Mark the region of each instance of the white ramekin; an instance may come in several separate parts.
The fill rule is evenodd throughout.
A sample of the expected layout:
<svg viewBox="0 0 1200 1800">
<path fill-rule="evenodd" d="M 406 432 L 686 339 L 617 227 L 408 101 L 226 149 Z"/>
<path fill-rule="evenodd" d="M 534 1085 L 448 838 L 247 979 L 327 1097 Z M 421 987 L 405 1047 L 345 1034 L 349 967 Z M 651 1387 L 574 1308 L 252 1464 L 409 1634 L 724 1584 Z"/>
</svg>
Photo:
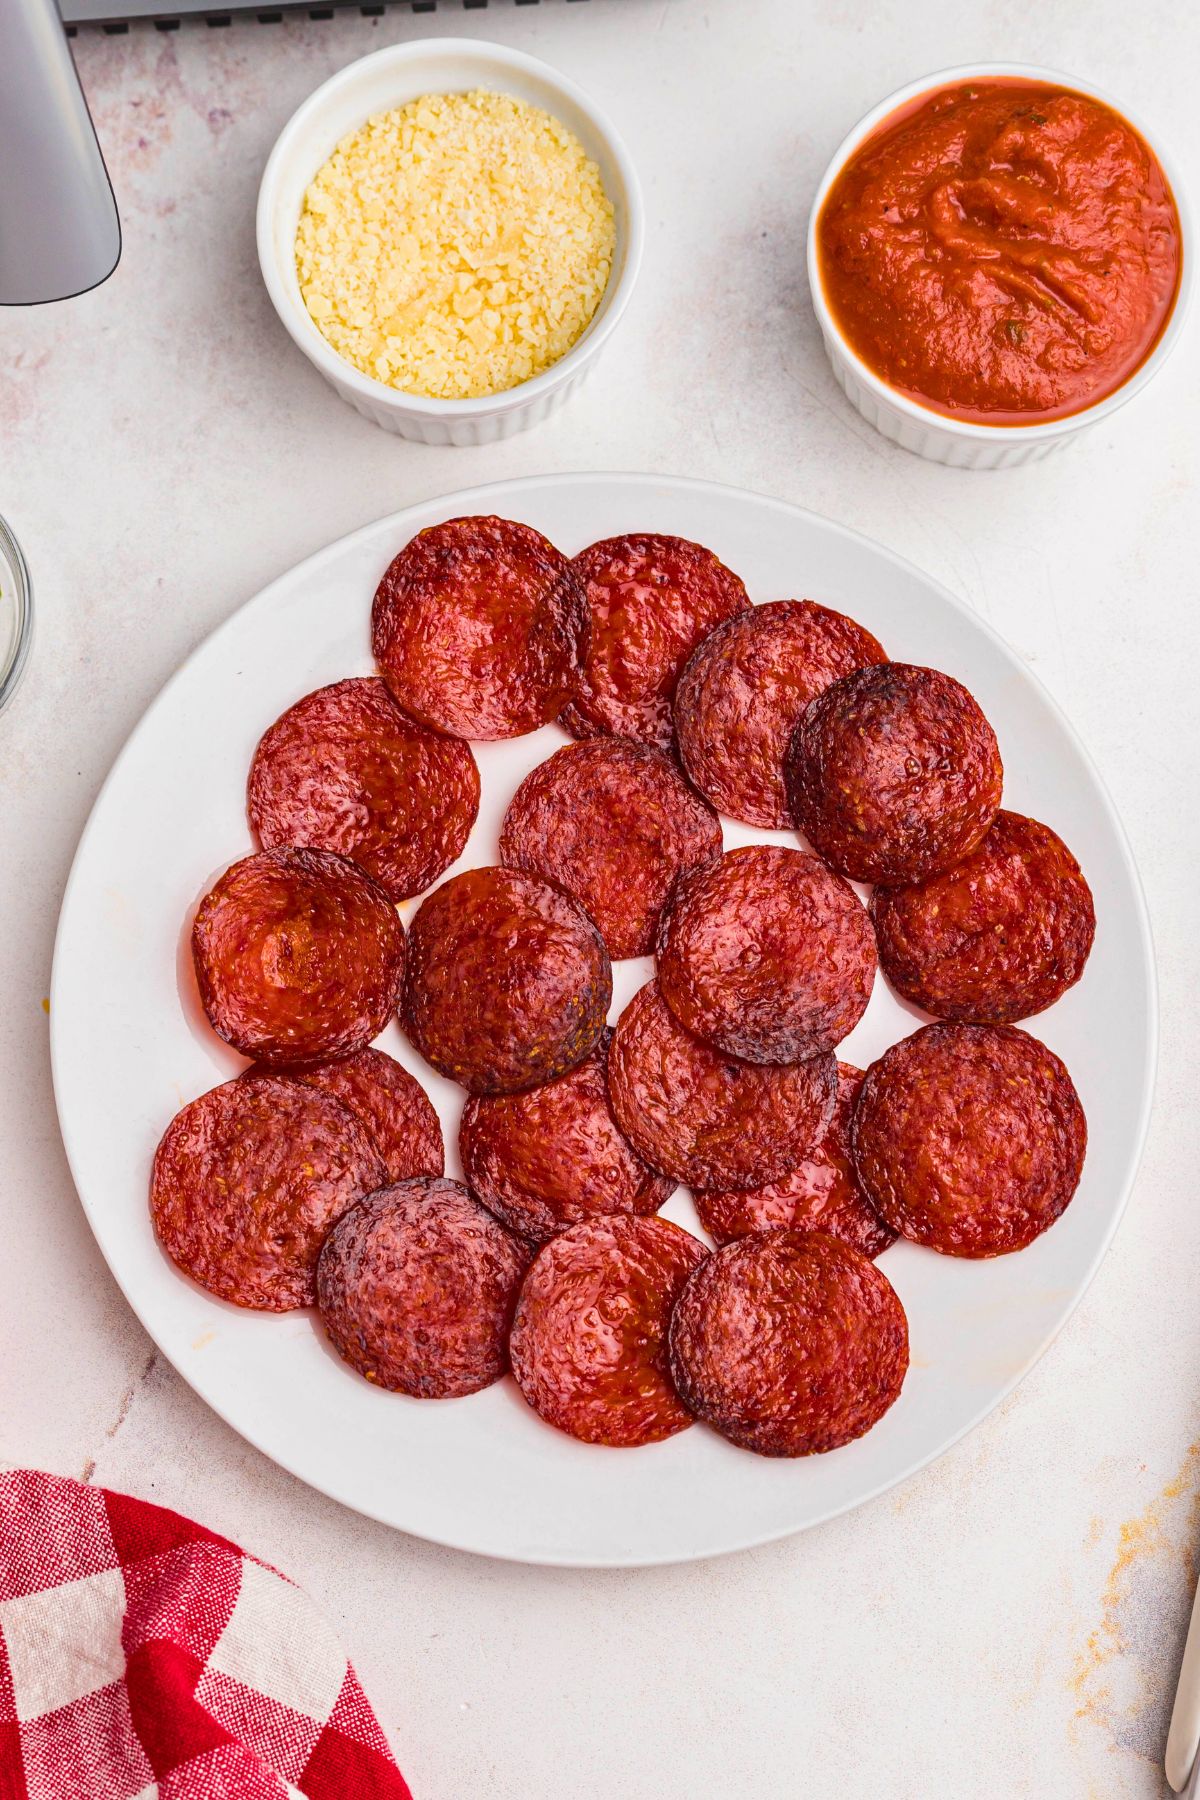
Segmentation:
<svg viewBox="0 0 1200 1800">
<path fill-rule="evenodd" d="M 819 184 L 810 215 L 807 238 L 807 267 L 813 306 L 833 372 L 845 393 L 864 418 L 891 441 L 930 460 L 965 469 L 1008 468 L 1036 461 L 1120 408 L 1144 387 L 1169 355 L 1182 331 L 1192 292 L 1192 227 L 1177 166 L 1132 111 L 1090 83 L 1040 67 L 1011 62 L 960 66 L 926 76 L 893 93 L 858 122 L 836 151 Z M 1135 127 L 1155 153 L 1170 183 L 1180 218 L 1182 261 L 1180 285 L 1169 321 L 1150 355 L 1120 388 L 1079 413 L 1029 426 L 989 425 L 952 419 L 905 396 L 877 375 L 844 340 L 825 299 L 818 267 L 817 226 L 829 189 L 851 155 L 893 112 L 923 95 L 966 81 L 1013 77 L 1044 82 L 1082 93 L 1111 107 Z"/>
<path fill-rule="evenodd" d="M 480 445 L 502 439 L 549 416 L 589 374 L 630 299 L 642 254 L 644 223 L 640 186 L 628 153 L 609 122 L 573 83 L 537 59 L 497 44 L 476 40 L 430 39 L 387 47 L 350 65 L 319 87 L 288 121 L 272 149 L 262 177 L 257 208 L 257 245 L 261 271 L 272 303 L 292 339 L 347 403 L 387 431 L 434 445 Z M 307 312 L 299 289 L 293 248 L 304 191 L 339 141 L 374 113 L 400 106 L 427 93 L 466 91 L 475 88 L 502 91 L 550 111 L 572 130 L 598 166 L 615 214 L 616 241 L 611 275 L 596 314 L 574 347 L 547 371 L 508 391 L 478 399 L 444 400 L 403 393 L 358 371 L 328 344 Z"/>
</svg>

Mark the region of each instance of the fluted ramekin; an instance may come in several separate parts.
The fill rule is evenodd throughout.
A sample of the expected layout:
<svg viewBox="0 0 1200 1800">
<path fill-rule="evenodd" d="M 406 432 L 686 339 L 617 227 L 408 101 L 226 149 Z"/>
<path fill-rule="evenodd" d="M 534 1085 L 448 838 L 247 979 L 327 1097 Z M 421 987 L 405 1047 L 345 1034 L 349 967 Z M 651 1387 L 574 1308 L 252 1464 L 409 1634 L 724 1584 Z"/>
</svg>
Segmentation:
<svg viewBox="0 0 1200 1800">
<path fill-rule="evenodd" d="M 813 307 L 835 377 L 857 411 L 887 439 L 930 460 L 965 469 L 1008 468 L 1037 461 L 1119 409 L 1143 389 L 1163 365 L 1181 334 L 1192 292 L 1192 226 L 1177 166 L 1131 109 L 1088 82 L 1040 67 L 1013 63 L 993 63 L 955 67 L 919 78 L 886 98 L 854 126 L 831 159 L 815 194 L 807 234 L 807 266 Z M 833 183 L 854 153 L 893 113 L 923 96 L 967 82 L 1011 78 L 1042 82 L 1086 95 L 1110 107 L 1133 126 L 1157 157 L 1172 190 L 1179 217 L 1181 236 L 1181 275 L 1171 314 L 1150 355 L 1118 389 L 1075 414 L 1027 425 L 994 425 L 951 418 L 893 388 L 858 355 L 843 336 L 825 296 L 821 280 L 817 239 L 820 216 Z"/>
<path fill-rule="evenodd" d="M 286 123 L 267 161 L 257 202 L 257 242 L 260 265 L 270 299 L 290 337 L 345 401 L 387 431 L 434 445 L 482 445 L 510 436 L 554 413 L 590 373 L 629 302 L 642 255 L 644 220 L 640 186 L 628 152 L 610 123 L 574 83 L 537 59 L 500 45 L 473 39 L 427 39 L 387 47 L 353 63 L 319 87 Z M 338 143 L 374 113 L 399 107 L 425 94 L 467 91 L 480 88 L 503 92 L 547 110 L 573 131 L 598 168 L 614 210 L 615 246 L 609 281 L 594 317 L 573 347 L 551 368 L 512 389 L 481 398 L 446 400 L 402 392 L 361 372 L 334 351 L 310 317 L 299 288 L 295 255 L 296 232 L 305 190 Z"/>
</svg>

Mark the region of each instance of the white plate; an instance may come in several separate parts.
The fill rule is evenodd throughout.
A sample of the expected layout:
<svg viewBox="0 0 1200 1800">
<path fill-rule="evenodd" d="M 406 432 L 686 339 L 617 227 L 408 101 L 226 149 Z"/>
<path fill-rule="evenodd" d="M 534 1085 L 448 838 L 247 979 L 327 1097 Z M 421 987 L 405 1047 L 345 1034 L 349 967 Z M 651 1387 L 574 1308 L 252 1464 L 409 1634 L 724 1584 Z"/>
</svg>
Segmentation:
<svg viewBox="0 0 1200 1800">
<path fill-rule="evenodd" d="M 51 1035 L 57 1108 L 74 1178 L 102 1252 L 144 1327 L 189 1383 L 237 1431 L 294 1474 L 354 1509 L 437 1542 L 519 1561 L 601 1566 L 667 1563 L 745 1547 L 805 1528 L 875 1496 L 937 1456 L 1003 1399 L 1057 1332 L 1093 1276 L 1127 1200 L 1147 1126 L 1157 1037 L 1153 958 L 1143 897 L 1124 833 L 1087 755 L 1049 695 L 991 630 L 935 582 L 872 542 L 781 502 L 707 484 L 642 476 L 566 475 L 487 486 L 417 506 L 335 543 L 268 587 L 208 639 L 164 688 L 120 754 L 86 826 L 63 901 L 52 976 Z M 757 1459 L 700 1426 L 636 1452 L 582 1446 L 541 1423 L 508 1379 L 468 1399 L 430 1403 L 377 1392 L 329 1351 L 314 1315 L 259 1315 L 217 1302 L 177 1273 L 153 1239 L 145 1199 L 153 1149 L 175 1110 L 243 1065 L 209 1030 L 194 999 L 187 942 L 194 905 L 227 863 L 253 849 L 244 811 L 245 776 L 258 736 L 287 705 L 317 686 L 371 669 L 367 623 L 374 586 L 392 556 L 418 530 L 451 515 L 494 511 L 535 525 L 569 554 L 606 535 L 647 529 L 699 539 L 742 575 L 756 601 L 806 595 L 847 611 L 878 635 L 895 658 L 944 668 L 968 684 L 997 729 L 1006 768 L 1006 805 L 1052 824 L 1074 849 L 1096 893 L 1097 944 L 1082 982 L 1032 1027 L 1069 1065 L 1089 1118 L 1090 1148 L 1080 1189 L 1061 1221 L 1025 1252 L 984 1263 L 954 1260 L 899 1243 L 882 1260 L 909 1313 L 913 1365 L 898 1403 L 866 1438 L 830 1454 L 794 1462 Z M 501 813 L 519 779 L 565 738 L 553 727 L 511 743 L 477 746 L 485 798 L 460 867 L 494 861 Z M 919 1021 L 879 980 L 865 1017 L 840 1053 L 863 1066 Z M 423 1080 L 443 1118 L 451 1174 L 462 1093 L 431 1073 L 392 1025 L 380 1042 Z M 613 1016 L 650 972 L 648 962 L 617 964 Z M 689 1196 L 678 1193 L 666 1213 L 698 1230 Z M 727 846 L 767 836 L 724 822 Z"/>
</svg>

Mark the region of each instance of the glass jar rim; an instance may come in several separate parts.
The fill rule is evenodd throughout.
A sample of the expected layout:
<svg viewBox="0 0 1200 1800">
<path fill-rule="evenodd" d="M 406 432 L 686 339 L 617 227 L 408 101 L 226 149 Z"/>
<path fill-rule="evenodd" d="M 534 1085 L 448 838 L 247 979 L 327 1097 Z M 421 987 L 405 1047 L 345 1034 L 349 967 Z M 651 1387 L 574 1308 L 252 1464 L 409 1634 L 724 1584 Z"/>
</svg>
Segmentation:
<svg viewBox="0 0 1200 1800">
<path fill-rule="evenodd" d="M 17 690 L 27 662 L 33 631 L 33 596 L 28 568 L 18 540 L 4 517 L 0 514 L 0 566 L 6 566 L 14 584 L 11 598 L 15 613 L 11 642 L 0 651 L 0 713 L 5 708 Z"/>
</svg>

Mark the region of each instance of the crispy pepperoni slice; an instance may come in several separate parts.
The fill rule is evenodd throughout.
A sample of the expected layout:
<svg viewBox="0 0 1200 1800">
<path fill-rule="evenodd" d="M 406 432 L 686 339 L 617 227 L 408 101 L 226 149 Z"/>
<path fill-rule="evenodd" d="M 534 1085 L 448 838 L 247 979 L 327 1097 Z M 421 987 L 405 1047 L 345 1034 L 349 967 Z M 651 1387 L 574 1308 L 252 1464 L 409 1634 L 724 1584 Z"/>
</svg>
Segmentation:
<svg viewBox="0 0 1200 1800">
<path fill-rule="evenodd" d="M 652 747 L 617 738 L 599 738 L 563 748 L 531 772 L 517 790 L 504 819 L 500 841 L 502 863 L 558 883 L 577 899 L 597 925 L 614 960 L 652 952 L 660 915 L 678 874 L 720 854 L 722 839 L 718 817 L 687 783 L 672 760 Z"/>
<path fill-rule="evenodd" d="M 822 1232 L 846 1242 L 872 1260 L 895 1241 L 897 1233 L 881 1219 L 862 1190 L 852 1164 L 849 1141 L 850 1122 L 864 1073 L 839 1061 L 837 1097 L 834 1112 L 824 1132 L 796 1169 L 776 1182 L 750 1190 L 695 1191 L 694 1198 L 701 1221 L 719 1245 L 754 1232 L 777 1228 Z"/>
<path fill-rule="evenodd" d="M 661 928 L 657 977 L 663 998 L 682 1025 L 726 1053 L 754 1063 L 788 1063 L 832 1049 L 856 1024 L 868 1004 L 876 968 L 875 942 L 869 918 L 852 888 L 813 857 L 787 848 L 758 845 L 735 850 L 680 879 Z"/>
<path fill-rule="evenodd" d="M 678 677 L 689 656 L 714 627 L 750 606 L 744 584 L 707 549 L 679 537 L 636 533 L 596 542 L 574 559 L 573 568 L 586 592 L 591 622 L 590 648 L 578 692 L 563 714 L 563 722 L 578 739 L 607 734 L 632 738 L 668 751 L 673 745 L 672 703 Z"/>
<path fill-rule="evenodd" d="M 908 1326 L 903 1306 L 884 1274 L 854 1248 L 826 1234 L 774 1229 L 740 1238 L 716 1252 L 692 1274 L 677 1304 L 670 1329 L 670 1372 L 688 1409 L 734 1443 L 764 1456 L 794 1457 L 833 1450 L 870 1430 L 898 1398 L 908 1367 Z"/>
<path fill-rule="evenodd" d="M 512 1093 L 542 1084 L 566 1072 L 590 1053 L 603 1030 L 611 997 L 611 964 L 598 931 L 573 898 L 533 876 L 494 867 L 472 869 L 447 881 L 423 902 L 412 922 L 403 1006 L 404 1025 L 417 1048 L 438 1071 L 478 1094 Z"/>
<path fill-rule="evenodd" d="M 692 1423 L 668 1375 L 666 1343 L 671 1311 L 689 1275 L 707 1259 L 702 1243 L 674 1223 L 656 1218 L 609 1217 L 586 1220 L 554 1238 L 539 1252 L 522 1286 L 511 1336 L 512 1371 L 526 1399 L 545 1421 L 582 1441 L 618 1447 L 634 1447 L 668 1438 Z"/>
<path fill-rule="evenodd" d="M 508 1367 L 507 1338 L 529 1251 L 455 1181 L 426 1177 L 382 1188 L 346 1214 L 326 1240 L 317 1269 L 317 1298 L 323 1322 L 336 1351 L 367 1380 L 384 1388 L 424 1399 L 470 1395 L 496 1381 Z"/>
<path fill-rule="evenodd" d="M 276 1070 L 280 1076 L 329 1093 L 344 1105 L 365 1129 L 384 1164 L 389 1182 L 400 1182 L 419 1175 L 442 1175 L 444 1168 L 444 1149 L 439 1118 L 419 1082 L 395 1059 L 371 1047 L 341 1061 L 316 1065 L 308 1070 Z M 241 1077 L 247 1080 L 264 1072 L 258 1064 Z"/>
<path fill-rule="evenodd" d="M 287 710 L 263 736 L 253 758 L 248 785 L 248 814 L 262 847 L 298 846 L 332 851 L 359 864 L 398 902 L 423 891 L 461 854 L 479 808 L 480 782 L 474 759 L 466 743 L 437 734 L 404 717 L 378 678 L 350 678 L 311 693 Z"/>
<path fill-rule="evenodd" d="M 526 1239 L 541 1242 L 569 1226 L 599 1214 L 654 1214 L 672 1194 L 676 1183 L 652 1172 L 621 1133 L 610 1106 L 607 1082 L 607 1032 L 590 1058 L 557 1080 L 520 1094 L 470 1099 L 462 1115 L 459 1143 L 465 1177 L 471 1189 L 503 1222 Z"/>
<path fill-rule="evenodd" d="M 785 788 L 782 766 L 794 729 L 809 702 L 835 680 L 863 666 L 887 660 L 879 641 L 852 619 L 807 599 L 760 604 L 717 627 L 692 654 L 679 681 L 673 706 L 678 752 L 691 780 L 721 813 L 752 826 L 783 829 L 795 824 Z"/>
<path fill-rule="evenodd" d="M 201 1002 L 214 1031 L 242 1054 L 271 1065 L 305 1066 L 357 1052 L 381 1032 L 396 1007 L 404 972 L 406 943 L 399 918 L 383 890 L 353 863 L 323 850 L 279 849 L 255 854 L 232 865 L 200 903 L 192 933 L 192 949 Z"/>
<path fill-rule="evenodd" d="M 873 1205 L 890 1225 L 908 1239 L 949 1255 L 977 1258 L 1017 1251 L 1032 1242 L 1061 1215 L 1078 1186 L 1086 1149 L 1086 1121 L 1076 1090 L 1063 1063 L 1039 1041 L 1012 1026 L 929 1025 L 892 1047 L 868 1071 L 853 1118 L 851 1140 L 857 1175 Z"/>
<path fill-rule="evenodd" d="M 752 1187 L 782 1176 L 802 1162 L 829 1122 L 836 1094 L 836 1062 L 830 1054 L 787 1065 L 756 1065 L 730 1057 L 685 1031 L 667 1007 L 654 981 L 637 992 L 618 1022 L 609 1054 L 609 1088 L 614 1112 L 625 1135 L 651 1166 L 695 1188 Z"/>
<path fill-rule="evenodd" d="M 875 888 L 871 905 L 882 965 L 893 986 L 908 1000 L 942 1018 L 960 1022 L 1008 1024 L 1040 1012 L 1058 1000 L 1081 976 L 1094 939 L 1095 917 L 1091 892 L 1075 858 L 1054 831 L 1034 820 L 1001 809 L 980 845 L 954 868 L 907 888 Z"/>
<path fill-rule="evenodd" d="M 532 527 L 493 516 L 452 519 L 419 533 L 392 561 L 375 594 L 372 617 L 372 648 L 391 693 L 403 711 L 424 724 L 457 737 L 488 740 L 519 736 L 555 719 L 577 686 L 588 641 L 588 607 L 580 580 L 568 560 Z"/>
<path fill-rule="evenodd" d="M 150 1203 L 155 1232 L 168 1255 L 187 1274 L 218 1297 L 246 1308 L 285 1311 L 314 1303 L 317 1256 L 329 1228 L 363 1196 L 386 1181 L 386 1171 L 364 1127 L 335 1097 L 268 1074 L 249 1073 L 205 1093 L 178 1112 L 160 1143 L 154 1159 Z"/>
<path fill-rule="evenodd" d="M 1003 771 L 994 733 L 972 696 L 956 681 L 939 671 L 887 662 L 864 668 L 836 681 L 808 704 L 792 738 L 785 769 L 788 796 L 798 825 L 830 867 L 849 878 L 895 885 L 922 880 L 959 862 L 983 839 L 1000 805 Z"/>
</svg>

